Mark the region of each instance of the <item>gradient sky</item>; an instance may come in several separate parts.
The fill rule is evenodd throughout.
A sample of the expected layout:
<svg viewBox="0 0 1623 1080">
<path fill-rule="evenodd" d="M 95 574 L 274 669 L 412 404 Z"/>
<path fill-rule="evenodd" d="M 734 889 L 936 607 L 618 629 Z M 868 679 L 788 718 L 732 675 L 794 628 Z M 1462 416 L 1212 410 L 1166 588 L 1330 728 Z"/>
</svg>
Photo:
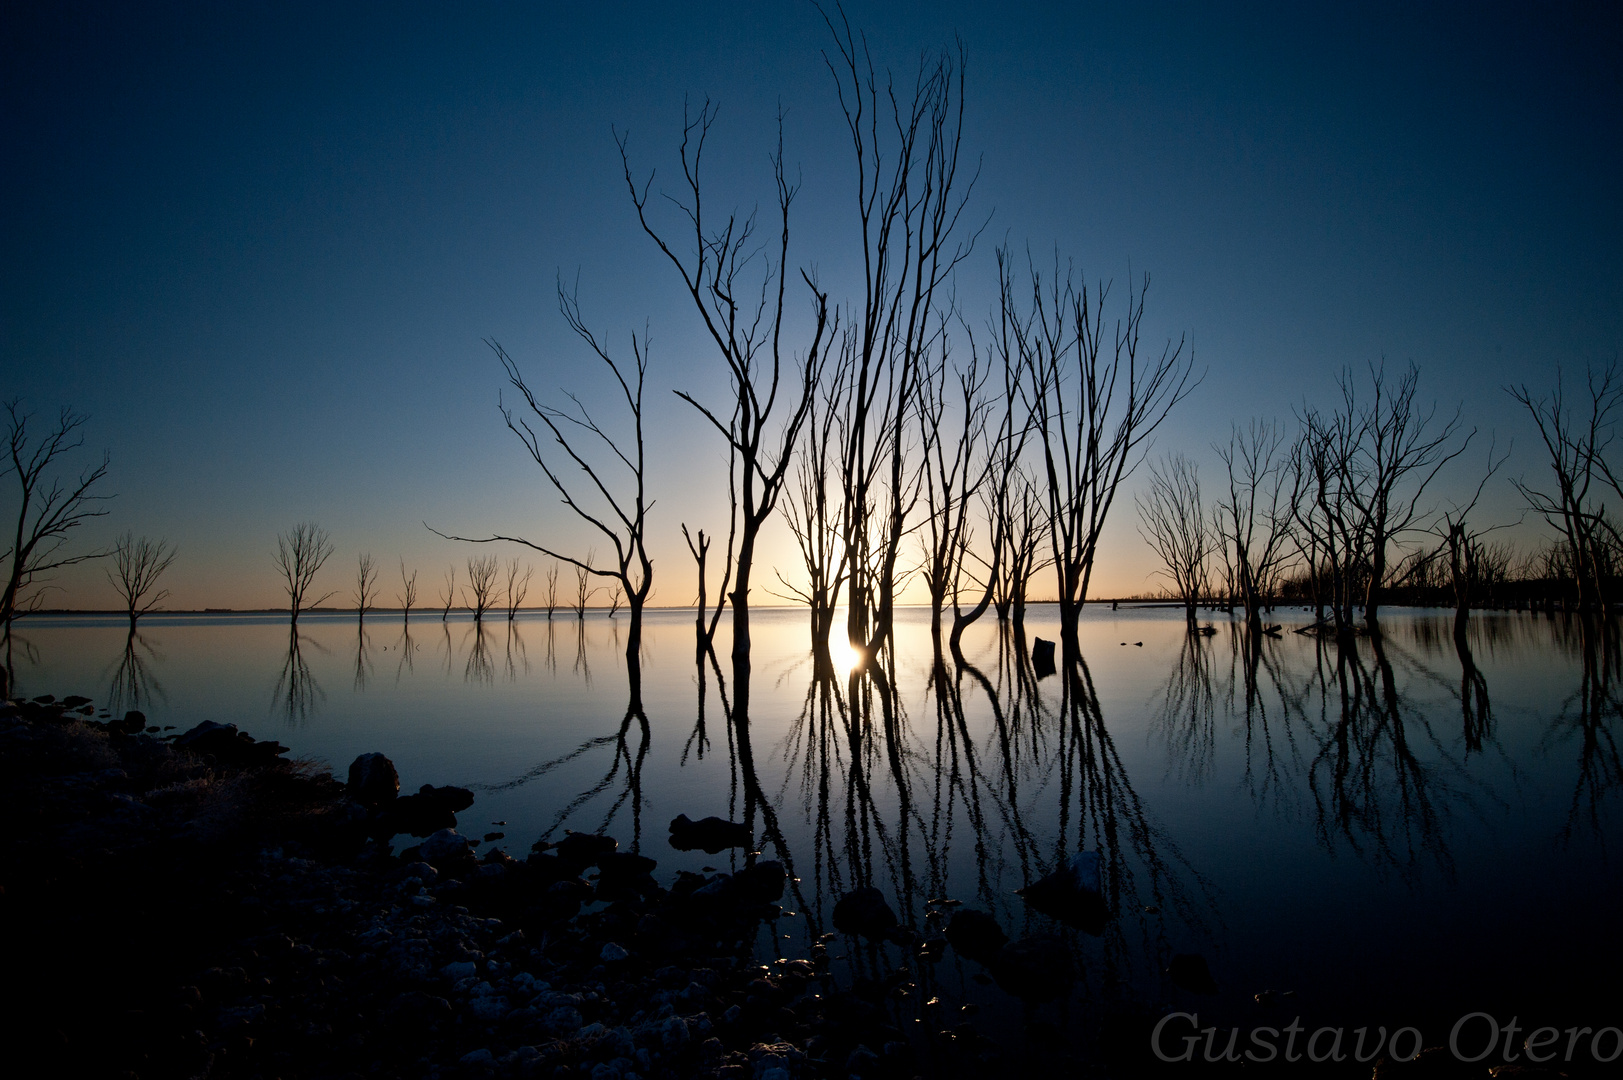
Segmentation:
<svg viewBox="0 0 1623 1080">
<path fill-rule="evenodd" d="M 569 388 L 595 403 L 606 389 L 555 310 L 554 279 L 578 274 L 586 319 L 619 349 L 648 324 L 657 604 L 687 604 L 694 590 L 679 523 L 723 529 L 725 450 L 672 389 L 713 397 L 725 384 L 676 279 L 635 225 L 611 131 L 628 131 L 635 166 L 671 178 L 684 95 L 721 104 L 711 148 L 712 204 L 769 207 L 774 108 L 787 108 L 786 157 L 804 179 L 790 258 L 817 267 L 836 301 L 852 294 L 852 162 L 822 56 L 827 34 L 810 4 L 711 4 L 690 15 L 660 4 L 14 5 L 1 24 L 0 391 L 48 417 L 63 403 L 89 414 L 87 450 L 110 452 L 111 513 L 75 538 L 89 548 L 126 529 L 174 539 L 173 607 L 285 604 L 269 561 L 277 533 L 306 518 L 328 527 L 338 547 L 323 584 L 347 591 L 357 552 L 420 568 L 424 592 L 469 550 L 425 531 L 516 532 L 568 546 L 578 535 L 496 410 L 502 373 L 481 339 L 499 339 L 542 393 Z M 992 248 L 1001 242 L 1074 258 L 1091 279 L 1151 273 L 1150 336 L 1190 334 L 1206 382 L 1173 416 L 1154 450 L 1196 454 L 1210 487 L 1231 422 L 1334 400 L 1338 372 L 1381 360 L 1420 365 L 1422 394 L 1516 449 L 1505 475 L 1538 475 L 1533 433 L 1502 388 L 1617 358 L 1623 339 L 1623 39 L 1615 6 L 1405 5 L 1321 13 L 1302 5 L 972 4 L 851 4 L 881 63 L 907 77 L 921 54 L 961 34 L 969 51 L 965 148 L 983 161 L 973 205 L 991 221 L 958 289 L 971 318 L 988 311 Z M 1153 569 L 1130 502 L 1118 506 L 1094 594 L 1146 589 Z M 96 567 L 63 574 L 52 605 L 110 607 L 115 597 Z M 1509 521 L 1521 512 L 1507 481 L 1495 481 L 1487 511 Z"/>
</svg>

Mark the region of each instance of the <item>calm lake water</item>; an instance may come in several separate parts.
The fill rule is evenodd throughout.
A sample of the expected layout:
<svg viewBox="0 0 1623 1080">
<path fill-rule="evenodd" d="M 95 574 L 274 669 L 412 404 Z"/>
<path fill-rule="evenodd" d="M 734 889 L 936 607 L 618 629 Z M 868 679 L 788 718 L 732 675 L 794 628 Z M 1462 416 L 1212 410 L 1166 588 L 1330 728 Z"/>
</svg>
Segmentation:
<svg viewBox="0 0 1623 1080">
<path fill-rule="evenodd" d="M 417 618 L 305 616 L 295 643 L 279 618 L 148 616 L 130 647 L 118 619 L 37 617 L 18 624 L 14 652 L 19 694 L 84 694 L 115 713 L 138 706 L 153 723 L 183 729 L 208 718 L 232 722 L 343 772 L 357 754 L 381 750 L 397 763 L 405 791 L 427 782 L 471 787 L 478 801 L 460 817 L 464 834 L 506 833 L 497 843 L 522 858 L 532 841 L 571 829 L 605 832 L 659 860 L 657 875 L 736 865 L 744 853 L 675 852 L 666 825 L 678 813 L 749 821 L 767 857 L 783 858 L 798 881 L 784 917 L 755 943 L 759 957 L 802 955 L 828 929 L 834 899 L 856 885 L 878 885 L 907 924 L 926 930 L 927 899 L 947 896 L 993 913 L 1012 937 L 1057 931 L 1070 941 L 1083 972 L 1066 1021 L 1183 1009 L 1219 1025 L 1415 1025 L 1435 1045 L 1460 1016 L 1479 1010 L 1522 1025 L 1618 1022 L 1618 861 L 1606 840 L 1619 823 L 1621 669 L 1616 644 L 1558 617 L 1485 613 L 1472 618 L 1467 651 L 1455 646 L 1448 613 L 1391 611 L 1379 646 L 1365 638 L 1346 650 L 1289 629 L 1254 641 L 1219 613 L 1212 636 L 1187 638 L 1177 610 L 1091 608 L 1083 616 L 1083 667 L 1039 680 L 991 621 L 966 636 L 966 666 L 936 668 L 924 611 L 903 616 L 892 679 L 816 677 L 801 611 L 757 615 L 746 732 L 728 721 L 739 699 L 723 640 L 721 668 L 695 665 L 691 612 L 652 612 L 646 628 L 643 688 L 647 726 L 628 715 L 622 628 L 597 612 L 585 621 L 524 615 L 512 624 Z M 1081 849 L 1102 853 L 1112 918 L 1100 937 L 1056 925 L 1014 894 Z M 919 995 L 980 1004 L 986 1022 L 1019 1015 L 1010 999 L 952 952 L 922 976 Z M 1219 988 L 1215 997 L 1191 994 L 1162 973 L 1176 953 L 1203 955 Z M 853 973 L 890 971 L 908 955 L 900 946 L 853 947 L 842 939 L 832 950 Z M 1056 639 L 1056 611 L 1036 607 L 1027 633 Z M 1266 1010 L 1252 996 L 1266 990 L 1295 992 Z"/>
</svg>

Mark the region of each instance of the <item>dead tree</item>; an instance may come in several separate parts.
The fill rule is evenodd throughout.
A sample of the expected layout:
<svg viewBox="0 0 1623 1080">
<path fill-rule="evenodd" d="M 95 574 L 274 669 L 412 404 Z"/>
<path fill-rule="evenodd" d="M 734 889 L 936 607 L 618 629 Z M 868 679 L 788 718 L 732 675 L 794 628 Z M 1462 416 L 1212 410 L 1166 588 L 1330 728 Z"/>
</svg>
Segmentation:
<svg viewBox="0 0 1623 1080">
<path fill-rule="evenodd" d="M 288 595 L 290 607 L 290 622 L 295 627 L 302 610 L 316 607 L 335 594 L 336 589 L 311 600 L 309 593 L 315 576 L 334 551 L 334 547 L 327 532 L 315 523 L 301 522 L 288 532 L 278 536 L 277 551 L 273 561 L 283 579 L 283 586 Z"/>
<path fill-rule="evenodd" d="M 83 446 L 82 430 L 88 418 L 63 407 L 54 426 L 39 433 L 37 440 L 29 425 L 35 415 L 21 410 L 19 399 L 13 398 L 4 405 L 8 420 L 8 461 L 1 475 L 12 473 L 17 483 L 17 518 L 14 536 L 0 557 L 7 565 L 4 590 L 0 595 L 0 623 L 8 636 L 13 618 L 38 607 L 43 590 L 34 590 L 54 570 L 108 554 L 104 551 L 73 553 L 66 548 L 73 531 L 87 521 L 106 514 L 98 505 L 111 496 L 96 495 L 93 490 L 105 478 L 109 460 L 105 452 L 99 464 L 84 467 L 76 479 L 66 480 L 49 476 L 65 457 Z"/>
<path fill-rule="evenodd" d="M 1439 553 L 1445 555 L 1448 577 L 1455 601 L 1454 637 L 1463 644 L 1466 631 L 1469 609 L 1479 599 L 1505 557 L 1491 550 L 1482 537 L 1504 525 L 1494 525 L 1484 528 L 1471 525 L 1471 516 L 1488 482 L 1509 457 L 1509 451 L 1496 457 L 1494 447 L 1490 446 L 1484 474 L 1470 498 L 1439 512 L 1430 530 L 1440 538 Z"/>
<path fill-rule="evenodd" d="M 1111 327 L 1106 325 L 1107 282 L 1091 290 L 1068 267 L 1062 275 L 1058 263 L 1047 285 L 1028 258 L 1029 286 L 1018 289 L 1006 265 L 1000 277 L 1006 355 L 1026 371 L 1035 445 L 1041 456 L 1047 485 L 1048 535 L 1056 578 L 1063 642 L 1074 651 L 1080 614 L 1087 597 L 1100 538 L 1122 482 L 1142 459 L 1148 440 L 1178 402 L 1199 384 L 1193 372 L 1193 353 L 1182 339 L 1167 342 L 1158 356 L 1140 357 L 1139 348 L 1148 278 L 1130 287 L 1124 312 Z"/>
<path fill-rule="evenodd" d="M 1149 490 L 1137 498 L 1141 535 L 1161 559 L 1165 574 L 1184 606 L 1189 632 L 1198 630 L 1197 608 L 1201 599 L 1209 594 L 1209 560 L 1218 541 L 1211 531 L 1200 489 L 1197 464 L 1181 454 L 1169 456 L 1149 469 Z"/>
<path fill-rule="evenodd" d="M 958 227 L 979 171 L 960 182 L 958 171 L 963 129 L 963 42 L 922 62 L 911 87 L 878 77 L 866 40 L 855 35 L 841 10 L 838 24 L 823 11 L 835 48 L 824 57 L 835 82 L 857 166 L 856 207 L 865 268 L 862 300 L 842 341 L 843 409 L 840 431 L 841 541 L 848 570 L 848 635 L 853 645 L 872 655 L 891 635 L 896 600 L 905 576 L 897 571 L 901 546 L 920 493 L 920 463 L 910 458 L 909 442 L 927 359 L 939 350 L 951 306 L 938 304 L 937 295 L 958 264 L 969 256 L 980 228 L 957 239 Z"/>
<path fill-rule="evenodd" d="M 447 621 L 449 613 L 457 596 L 456 579 L 456 569 L 454 565 L 448 570 L 444 590 L 441 597 L 443 606 L 442 615 L 442 623 Z"/>
<path fill-rule="evenodd" d="M 648 362 L 647 335 L 631 335 L 632 363 L 627 370 L 584 323 L 576 295 L 557 282 L 558 306 L 569 326 L 611 373 L 630 418 L 630 434 L 617 436 L 604 429 L 576 395 L 565 392 L 574 408 L 565 411 L 542 404 L 525 382 L 515 363 L 496 341 L 487 342 L 498 357 L 511 385 L 523 400 L 529 415 L 517 415 L 503 403 L 501 411 L 509 429 L 515 433 L 567 508 L 611 543 L 615 557 L 612 566 L 598 566 L 590 554 L 583 560 L 526 538 L 496 534 L 483 538 L 449 537 L 478 543 L 507 542 L 520 544 L 576 567 L 581 572 L 620 583 L 631 613 L 626 654 L 635 694 L 640 670 L 642 612 L 652 587 L 653 569 L 646 545 L 647 515 L 653 504 L 646 497 L 643 393 Z M 565 458 L 586 478 L 578 489 L 559 474 Z M 615 484 L 610 469 L 620 471 L 626 479 Z M 558 446 L 558 452 L 543 447 L 543 439 Z M 596 494 L 578 497 L 580 488 Z"/>
<path fill-rule="evenodd" d="M 776 574 L 788 597 L 808 605 L 811 643 L 814 652 L 826 652 L 839 598 L 849 572 L 847 553 L 840 540 L 838 491 L 834 489 L 834 468 L 845 375 L 843 365 L 849 354 L 841 352 L 838 365 L 830 374 L 808 414 L 803 443 L 799 449 L 792 492 L 785 504 L 784 518 L 794 538 L 806 576 L 804 589 L 787 581 L 781 571 Z"/>
<path fill-rule="evenodd" d="M 1615 435 L 1616 416 L 1623 402 L 1623 379 L 1614 363 L 1599 371 L 1589 370 L 1586 377 L 1587 400 L 1572 405 L 1567 402 L 1563 376 L 1558 368 L 1552 395 L 1536 398 L 1525 384 L 1507 390 L 1531 415 L 1547 450 L 1553 485 L 1537 487 L 1522 478 L 1512 481 L 1530 507 L 1561 534 L 1576 590 L 1576 600 L 1579 610 L 1601 608 L 1610 602 L 1606 570 L 1610 563 L 1607 540 L 1615 535 L 1593 493 L 1598 483 L 1608 483 L 1623 496 L 1623 492 L 1604 458 Z"/>
<path fill-rule="evenodd" d="M 777 227 L 768 256 L 761 254 L 765 244 L 756 237 L 756 218 L 727 214 L 716 228 L 707 221 L 700 176 L 705 144 L 717 112 L 707 100 L 696 118 L 685 111 L 680 155 L 685 193 L 665 196 L 678 207 L 691 233 L 683 240 L 655 225 L 648 211 L 653 175 L 639 185 L 633 177 L 626 136 L 618 137 L 625 181 L 642 228 L 678 273 L 698 315 L 729 374 L 731 399 L 726 409 L 713 409 L 684 391 L 677 391 L 727 442 L 737 461 L 733 493 L 737 514 L 738 545 L 733 566 L 733 654 L 736 661 L 747 660 L 750 644 L 749 597 L 758 536 L 776 506 L 795 445 L 813 400 L 824 361 L 824 340 L 834 333 L 828 300 L 808 273 L 800 274 L 811 295 L 811 326 L 806 345 L 791 361 L 784 349 L 790 209 L 799 186 L 786 180 L 780 115 L 778 149 L 772 159 L 776 191 Z M 778 411 L 780 393 L 786 409 Z"/>
<path fill-rule="evenodd" d="M 576 576 L 576 593 L 573 608 L 577 621 L 583 621 L 588 602 L 591 597 L 597 590 L 589 585 L 591 576 L 589 569 L 583 565 L 578 563 L 574 565 Z M 588 563 L 591 557 L 590 552 L 588 558 Z"/>
<path fill-rule="evenodd" d="M 513 622 L 519 609 L 527 595 L 529 586 L 533 573 L 533 567 L 526 565 L 521 568 L 519 560 L 515 558 L 507 565 L 506 578 L 506 613 L 508 622 Z"/>
<path fill-rule="evenodd" d="M 116 541 L 112 553 L 113 567 L 106 575 L 117 591 L 128 613 L 131 631 L 135 630 L 138 618 L 154 608 L 170 595 L 167 589 L 153 592 L 158 579 L 167 569 L 176 555 L 176 548 L 165 539 L 137 538 L 130 532 L 125 532 Z"/>
<path fill-rule="evenodd" d="M 1360 402 L 1350 371 L 1341 377 L 1344 416 L 1355 417 L 1363 436 L 1344 467 L 1352 477 L 1343 487 L 1363 525 L 1369 552 L 1369 572 L 1364 614 L 1367 625 L 1377 627 L 1381 590 L 1386 586 L 1391 546 L 1410 532 L 1425 529 L 1427 510 L 1421 505 L 1427 489 L 1442 468 L 1465 451 L 1474 436 L 1475 428 L 1460 438 L 1462 407 L 1439 425 L 1435 405 L 1425 410 L 1415 401 L 1419 371 L 1412 362 L 1394 381 L 1387 378 L 1384 365 L 1371 367 L 1371 397 Z"/>
<path fill-rule="evenodd" d="M 482 615 L 494 606 L 496 600 L 495 591 L 500 568 L 499 560 L 494 555 L 477 557 L 467 559 L 466 568 L 469 584 L 466 590 L 465 600 L 473 612 L 475 623 L 482 625 Z"/>
<path fill-rule="evenodd" d="M 403 614 L 403 621 L 409 622 L 409 614 L 417 599 L 417 590 L 416 585 L 417 571 L 414 569 L 408 578 L 402 557 L 400 561 L 400 569 L 403 585 L 403 592 L 397 597 L 402 606 Z"/>
<path fill-rule="evenodd" d="M 557 585 L 559 573 L 559 566 L 555 562 L 548 570 L 547 579 L 546 608 L 549 622 L 553 619 L 557 606 Z"/>
<path fill-rule="evenodd" d="M 377 596 L 377 587 L 378 573 L 370 553 L 363 553 L 358 558 L 358 567 L 355 592 L 353 598 L 357 606 L 358 622 L 364 622 L 365 612 L 374 606 Z"/>
<path fill-rule="evenodd" d="M 1300 473 L 1289 468 L 1290 458 L 1282 426 L 1274 422 L 1253 418 L 1244 429 L 1235 423 L 1228 446 L 1213 446 L 1227 469 L 1227 498 L 1219 503 L 1220 540 L 1233 554 L 1234 582 L 1249 625 L 1255 630 L 1261 629 L 1263 607 L 1272 603 L 1283 562 L 1291 553 L 1290 539 L 1293 509 L 1298 504 Z"/>
<path fill-rule="evenodd" d="M 682 529 L 685 541 L 696 562 L 697 574 L 697 586 L 695 619 L 696 635 L 696 657 L 701 660 L 713 647 L 714 636 L 726 603 L 725 595 L 731 570 L 730 556 L 725 562 L 720 594 L 713 609 L 709 607 L 707 597 L 707 560 L 712 539 L 701 529 L 692 535 L 684 522 Z M 729 557 L 731 552 L 733 537 L 730 530 L 729 541 Z M 736 523 L 736 513 L 732 519 Z"/>
<path fill-rule="evenodd" d="M 1046 513 L 1045 498 L 1040 487 L 1019 463 L 1015 462 L 1009 475 L 1007 484 L 1000 489 L 998 513 L 1003 549 L 999 562 L 998 584 L 994 600 L 999 620 L 1009 620 L 1016 634 L 1021 634 L 1032 580 L 1047 563 Z"/>
<path fill-rule="evenodd" d="M 923 462 L 925 519 L 920 531 L 924 555 L 922 575 L 930 598 L 932 639 L 940 643 L 942 611 L 950 599 L 956 616 L 971 554 L 972 526 L 970 514 L 995 459 L 988 444 L 1003 433 L 988 432 L 992 407 L 984 392 L 988 372 L 973 354 L 966 368 L 955 371 L 956 392 L 950 397 L 955 417 L 949 417 L 947 357 L 945 348 L 937 363 L 926 362 L 917 412 Z M 995 561 L 1001 545 L 994 535 L 987 567 L 995 573 Z M 978 582 L 984 591 L 992 576 L 983 572 Z"/>
</svg>

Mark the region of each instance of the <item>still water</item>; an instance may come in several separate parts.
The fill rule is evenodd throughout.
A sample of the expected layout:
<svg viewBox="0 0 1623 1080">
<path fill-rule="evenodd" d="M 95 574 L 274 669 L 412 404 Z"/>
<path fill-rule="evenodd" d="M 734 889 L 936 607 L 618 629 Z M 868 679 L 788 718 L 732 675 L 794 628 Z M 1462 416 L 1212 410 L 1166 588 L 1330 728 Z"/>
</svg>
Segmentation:
<svg viewBox="0 0 1623 1080">
<path fill-rule="evenodd" d="M 730 662 L 695 664 L 691 612 L 651 612 L 645 628 L 641 716 L 628 715 L 622 628 L 601 613 L 473 624 L 465 619 L 306 616 L 295 639 L 276 617 L 149 616 L 132 640 L 118 619 L 37 617 L 18 624 L 13 656 L 19 694 L 84 694 L 118 715 L 132 707 L 179 731 L 205 719 L 226 720 L 343 772 L 357 754 L 381 750 L 398 765 L 404 791 L 426 783 L 464 785 L 478 794 L 460 829 L 524 857 L 534 839 L 600 830 L 660 861 L 656 876 L 738 864 L 744 853 L 678 853 L 666 840 L 674 815 L 748 821 L 766 857 L 782 858 L 798 883 L 754 946 L 759 957 L 803 955 L 829 926 L 834 899 L 860 884 L 879 886 L 905 923 L 928 932 L 928 899 L 950 897 L 992 913 L 1011 937 L 1056 932 L 1069 941 L 1083 974 L 1065 1021 L 1197 1009 L 1203 1024 L 1412 1025 L 1439 1044 L 1457 1019 L 1476 1010 L 1529 1024 L 1619 1023 L 1618 854 L 1606 842 L 1619 823 L 1622 678 L 1616 637 L 1558 617 L 1478 614 L 1462 647 L 1446 613 L 1391 611 L 1382 638 L 1345 647 L 1290 631 L 1255 639 L 1218 613 L 1212 635 L 1187 637 L 1178 610 L 1091 608 L 1083 615 L 1081 666 L 1042 678 L 991 620 L 965 635 L 965 664 L 936 660 L 924 611 L 904 613 L 893 666 L 877 677 L 816 668 L 801 611 L 757 613 L 749 686 L 738 687 Z M 1057 925 L 1014 894 L 1080 850 L 1100 851 L 1112 917 L 1100 937 Z M 973 964 L 950 952 L 921 979 L 920 994 L 980 1004 L 991 1023 L 1017 1009 Z M 1194 994 L 1163 974 L 1171 955 L 1204 956 L 1218 993 Z M 906 950 L 839 945 L 854 973 L 892 970 Z M 1057 639 L 1057 612 L 1037 606 L 1027 634 Z M 1289 992 L 1265 1008 L 1253 996 Z"/>
</svg>

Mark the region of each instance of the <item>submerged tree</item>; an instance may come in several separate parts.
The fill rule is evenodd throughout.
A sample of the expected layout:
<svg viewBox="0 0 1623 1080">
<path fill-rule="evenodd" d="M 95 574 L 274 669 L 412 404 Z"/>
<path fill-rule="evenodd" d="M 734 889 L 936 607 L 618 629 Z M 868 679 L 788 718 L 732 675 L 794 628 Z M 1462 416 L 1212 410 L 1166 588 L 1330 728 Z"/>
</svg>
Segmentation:
<svg viewBox="0 0 1623 1080">
<path fill-rule="evenodd" d="M 1198 469 L 1194 462 L 1181 454 L 1169 456 L 1149 469 L 1149 489 L 1137 498 L 1141 535 L 1162 560 L 1164 570 L 1159 571 L 1171 581 L 1174 591 L 1184 605 L 1189 631 L 1197 630 L 1197 605 L 1209 592 L 1208 561 L 1218 541 L 1211 530 L 1199 486 Z"/>
<path fill-rule="evenodd" d="M 1232 556 L 1233 582 L 1252 630 L 1261 630 L 1261 609 L 1275 598 L 1277 578 L 1289 553 L 1293 509 L 1299 502 L 1302 473 L 1289 468 L 1290 456 L 1283 429 L 1272 421 L 1252 419 L 1246 427 L 1234 424 L 1227 447 L 1215 447 L 1227 473 L 1227 497 L 1219 505 L 1214 520 L 1218 525 L 1220 540 Z"/>
<path fill-rule="evenodd" d="M 738 464 L 732 476 L 738 543 L 733 570 L 733 656 L 746 660 L 750 645 L 749 596 L 758 537 L 776 506 L 800 431 L 811 408 L 823 364 L 826 337 L 834 335 L 828 300 L 808 273 L 801 275 L 811 295 L 811 325 L 805 349 L 791 358 L 784 348 L 790 208 L 799 186 L 787 181 L 783 160 L 781 115 L 778 148 L 773 158 L 778 223 L 770 248 L 757 237 L 755 215 L 727 214 L 716 228 L 708 225 L 700 175 L 705 145 L 717 111 L 707 100 L 696 118 L 685 112 L 680 155 L 685 193 L 665 197 L 678 207 L 686 223 L 673 232 L 656 225 L 648 213 L 653 174 L 640 185 L 633 177 L 626 136 L 619 139 L 625 180 L 642 229 L 676 270 L 729 375 L 731 395 L 727 408 L 713 409 L 685 391 L 677 391 L 725 438 Z M 641 613 L 639 600 L 633 606 L 634 626 Z M 691 227 L 691 233 L 679 241 L 675 236 Z M 623 580 L 630 598 L 634 583 Z M 778 410 L 780 394 L 787 409 Z"/>
<path fill-rule="evenodd" d="M 648 362 L 647 335 L 631 337 L 632 364 L 617 361 L 584 322 L 576 294 L 566 290 L 561 280 L 557 286 L 558 305 L 568 325 L 612 374 L 630 419 L 630 437 L 618 437 L 605 430 L 576 395 L 566 393 L 574 408 L 565 411 L 542 404 L 523 378 L 516 364 L 498 343 L 489 341 L 512 386 L 523 399 L 529 415 L 518 415 L 503 403 L 503 417 L 569 510 L 608 540 L 614 551 L 613 565 L 598 566 L 590 553 L 583 560 L 526 538 L 496 534 L 484 538 L 450 537 L 480 543 L 503 541 L 520 544 L 576 567 L 578 572 L 618 582 L 623 589 L 630 616 L 626 656 L 634 680 L 640 671 L 642 610 L 652 588 L 653 569 L 646 545 L 647 513 L 653 504 L 646 496 L 643 392 Z M 556 452 L 543 447 L 543 437 L 560 448 L 561 456 L 586 476 L 582 487 L 597 494 L 585 497 L 563 478 Z M 626 478 L 617 484 L 607 470 L 619 470 Z"/>
<path fill-rule="evenodd" d="M 158 578 L 166 571 L 176 555 L 176 548 L 167 539 L 137 538 L 131 532 L 125 532 L 115 542 L 112 554 L 113 568 L 107 572 L 108 581 L 113 584 L 125 606 L 133 633 L 138 617 L 149 612 L 170 595 L 167 589 L 154 592 Z"/>
<path fill-rule="evenodd" d="M 500 565 L 496 556 L 469 557 L 466 566 L 469 582 L 467 597 L 476 624 L 482 624 L 482 615 L 496 603 L 495 591 Z"/>
<path fill-rule="evenodd" d="M 416 584 L 417 572 L 414 568 L 408 578 L 402 557 L 400 561 L 400 569 L 403 585 L 403 592 L 397 596 L 401 604 L 403 613 L 403 621 L 409 623 L 409 616 L 411 608 L 415 605 L 417 597 L 417 589 Z"/>
<path fill-rule="evenodd" d="M 1007 269 L 1000 275 L 1004 333 L 1001 346 L 1008 362 L 1021 364 L 1028 380 L 1035 439 L 1046 476 L 1048 535 L 1055 570 L 1063 641 L 1074 649 L 1081 608 L 1086 601 L 1100 538 L 1121 484 L 1143 457 L 1147 442 L 1175 405 L 1198 385 L 1186 340 L 1168 341 L 1157 356 L 1141 357 L 1139 351 L 1148 278 L 1129 290 L 1124 313 L 1109 327 L 1105 316 L 1108 282 L 1093 290 L 1057 267 L 1046 285 L 1034 265 L 1030 265 L 1028 286 L 1018 287 Z"/>
<path fill-rule="evenodd" d="M 377 598 L 377 587 L 378 573 L 372 555 L 368 553 L 362 553 L 358 558 L 358 563 L 355 592 L 353 598 L 357 608 L 359 622 L 364 622 L 364 614 L 374 606 Z"/>
<path fill-rule="evenodd" d="M 314 608 L 335 594 L 335 589 L 311 600 L 309 593 L 315 576 L 335 550 L 327 531 L 312 522 L 301 522 L 288 532 L 278 536 L 277 551 L 273 561 L 283 579 L 283 586 L 288 595 L 290 607 L 290 622 L 296 625 L 301 612 L 307 608 Z"/>
<path fill-rule="evenodd" d="M 449 613 L 453 606 L 457 595 L 456 582 L 456 569 L 454 565 L 448 569 L 443 592 L 441 596 L 442 604 L 442 623 L 447 621 Z"/>
<path fill-rule="evenodd" d="M 521 571 L 519 560 L 515 558 L 508 564 L 506 573 L 507 593 L 506 613 L 508 622 L 513 622 L 519 609 L 527 595 L 530 581 L 533 575 L 533 567 L 525 564 Z"/>
<path fill-rule="evenodd" d="M 87 521 L 107 513 L 98 504 L 110 497 L 93 493 L 96 487 L 105 477 L 109 459 L 104 453 L 99 464 L 86 466 L 75 479 L 52 478 L 51 473 L 69 455 L 83 446 L 82 430 L 88 418 L 63 407 L 54 426 L 37 434 L 29 429 L 35 414 L 22 411 L 20 400 L 13 398 L 4 405 L 8 420 L 7 461 L 0 475 L 14 475 L 18 500 L 15 533 L 0 559 L 7 563 L 4 591 L 0 593 L 0 624 L 8 634 L 14 617 L 37 606 L 41 592 L 30 592 L 50 571 L 106 555 L 104 551 L 73 553 L 65 549 L 73 531 Z"/>
</svg>

